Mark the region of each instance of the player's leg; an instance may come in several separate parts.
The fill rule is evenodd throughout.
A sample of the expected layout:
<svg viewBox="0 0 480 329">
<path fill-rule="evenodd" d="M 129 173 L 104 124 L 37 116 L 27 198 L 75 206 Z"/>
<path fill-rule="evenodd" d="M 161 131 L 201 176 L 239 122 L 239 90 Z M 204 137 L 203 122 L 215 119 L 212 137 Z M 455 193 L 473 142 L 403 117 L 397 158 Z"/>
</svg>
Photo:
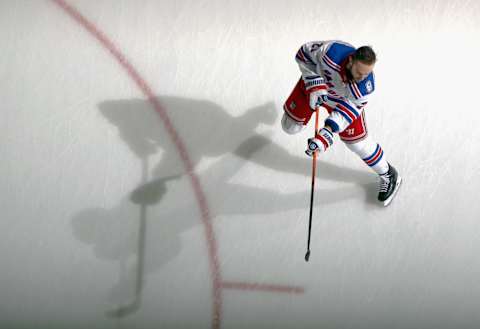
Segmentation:
<svg viewBox="0 0 480 329">
<path fill-rule="evenodd" d="M 385 206 L 389 204 L 393 198 L 401 182 L 401 178 L 393 166 L 389 164 L 380 145 L 372 140 L 368 135 L 365 119 L 365 114 L 363 114 L 340 134 L 340 137 L 345 144 L 351 151 L 355 153 L 374 171 L 379 175 L 380 180 L 378 200 L 382 202 Z"/>
<path fill-rule="evenodd" d="M 364 111 L 361 116 L 357 118 L 354 122 L 343 131 L 339 135 L 341 139 L 350 150 L 355 153 L 375 172 L 380 175 L 384 174 L 388 172 L 388 163 L 382 149 L 379 144 L 373 141 L 368 135 Z"/>
<path fill-rule="evenodd" d="M 284 104 L 283 109 L 284 109 L 284 113 L 281 121 L 283 130 L 289 134 L 295 134 L 299 132 L 305 128 L 311 117 L 313 112 L 310 108 L 303 81 L 304 80 L 300 79 Z"/>
</svg>

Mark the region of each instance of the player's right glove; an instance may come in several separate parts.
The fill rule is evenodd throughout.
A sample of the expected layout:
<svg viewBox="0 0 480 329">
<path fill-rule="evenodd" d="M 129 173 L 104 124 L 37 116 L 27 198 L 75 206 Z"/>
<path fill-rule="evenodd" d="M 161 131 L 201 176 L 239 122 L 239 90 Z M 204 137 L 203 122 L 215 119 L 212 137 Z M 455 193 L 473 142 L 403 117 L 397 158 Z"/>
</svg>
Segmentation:
<svg viewBox="0 0 480 329">
<path fill-rule="evenodd" d="M 309 156 L 313 156 L 314 152 L 325 152 L 333 143 L 333 134 L 330 130 L 326 128 L 322 128 L 322 129 L 318 131 L 314 138 L 309 138 L 307 142 L 308 143 L 307 150 L 304 152 Z"/>
</svg>

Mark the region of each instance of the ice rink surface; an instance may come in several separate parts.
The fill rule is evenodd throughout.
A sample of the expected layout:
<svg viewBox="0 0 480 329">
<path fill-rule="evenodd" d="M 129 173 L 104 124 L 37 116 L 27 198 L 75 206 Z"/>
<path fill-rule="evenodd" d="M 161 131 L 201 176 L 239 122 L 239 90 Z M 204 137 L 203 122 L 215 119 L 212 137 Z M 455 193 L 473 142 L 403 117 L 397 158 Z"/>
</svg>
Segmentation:
<svg viewBox="0 0 480 329">
<path fill-rule="evenodd" d="M 478 190 L 480 183 L 480 110 L 478 105 L 480 66 L 480 1 L 269 1 L 237 0 L 81 1 L 1 0 L 0 5 L 0 89 L 2 116 L 0 123 L 0 205 L 0 328 L 310 328 L 421 329 L 478 328 L 480 291 L 480 204 Z M 338 140 L 318 162 L 310 263 L 304 262 L 308 223 L 311 160 L 304 155 L 306 140 L 313 132 L 313 125 L 297 136 L 285 135 L 280 125 L 283 104 L 300 75 L 294 59 L 296 51 L 305 41 L 339 39 L 357 46 L 368 44 L 377 52 L 376 89 L 366 109 L 369 135 L 382 145 L 388 160 L 397 167 L 404 180 L 400 193 L 387 209 L 376 203 L 377 176 Z"/>
</svg>

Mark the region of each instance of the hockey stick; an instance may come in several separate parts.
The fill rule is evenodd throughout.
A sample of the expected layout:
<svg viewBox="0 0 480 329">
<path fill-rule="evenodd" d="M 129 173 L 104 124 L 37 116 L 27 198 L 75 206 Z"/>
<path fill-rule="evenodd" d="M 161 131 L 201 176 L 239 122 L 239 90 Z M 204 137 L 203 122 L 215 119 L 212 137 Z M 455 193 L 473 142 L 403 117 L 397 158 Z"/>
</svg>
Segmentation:
<svg viewBox="0 0 480 329">
<path fill-rule="evenodd" d="M 311 190 L 310 205 L 309 226 L 308 233 L 307 252 L 305 256 L 305 261 L 309 262 L 310 252 L 310 251 L 311 229 L 312 225 L 313 205 L 314 195 L 314 188 L 316 169 L 316 164 L 317 152 L 316 150 L 313 154 L 312 167 L 312 177 Z M 319 107 L 317 106 L 315 110 L 315 132 L 314 137 L 318 130 L 318 129 Z"/>
</svg>

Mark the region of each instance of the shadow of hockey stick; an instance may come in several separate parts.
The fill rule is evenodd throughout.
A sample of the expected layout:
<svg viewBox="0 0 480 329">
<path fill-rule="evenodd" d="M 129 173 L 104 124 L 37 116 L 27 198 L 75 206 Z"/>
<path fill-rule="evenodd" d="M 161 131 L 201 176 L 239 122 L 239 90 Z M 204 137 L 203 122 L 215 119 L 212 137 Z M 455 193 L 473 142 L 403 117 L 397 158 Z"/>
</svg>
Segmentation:
<svg viewBox="0 0 480 329">
<path fill-rule="evenodd" d="M 124 317 L 136 312 L 140 308 L 142 296 L 144 281 L 145 256 L 146 242 L 146 216 L 147 204 L 143 202 L 140 206 L 140 217 L 138 234 L 137 245 L 137 255 L 135 285 L 135 294 L 131 299 L 117 305 L 110 310 L 106 311 L 106 316 L 118 318 Z M 144 157 L 142 160 L 142 183 L 144 184 L 148 179 L 148 158 Z"/>
</svg>

